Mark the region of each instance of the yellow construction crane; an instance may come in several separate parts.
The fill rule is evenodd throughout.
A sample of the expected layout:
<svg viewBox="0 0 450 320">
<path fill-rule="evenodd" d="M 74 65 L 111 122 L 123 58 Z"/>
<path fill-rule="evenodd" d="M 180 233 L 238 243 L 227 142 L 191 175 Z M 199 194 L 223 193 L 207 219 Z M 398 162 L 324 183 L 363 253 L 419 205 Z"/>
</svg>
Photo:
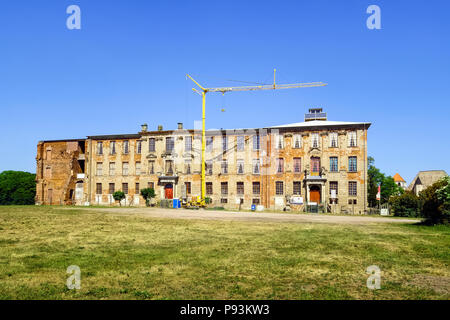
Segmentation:
<svg viewBox="0 0 450 320">
<path fill-rule="evenodd" d="M 202 96 L 202 153 L 201 180 L 202 184 L 201 189 L 201 201 L 204 205 L 205 197 L 206 186 L 205 175 L 205 151 L 206 147 L 205 132 L 205 113 L 206 93 L 211 92 L 219 92 L 223 94 L 227 92 L 249 91 L 262 90 L 268 90 L 287 89 L 296 88 L 317 87 L 326 86 L 326 83 L 318 82 L 305 83 L 285 84 L 280 85 L 276 84 L 276 69 L 274 69 L 274 81 L 272 85 L 241 86 L 237 87 L 228 87 L 206 88 L 202 86 L 188 74 L 186 75 L 201 89 L 200 93 L 196 88 L 191 89 Z"/>
</svg>

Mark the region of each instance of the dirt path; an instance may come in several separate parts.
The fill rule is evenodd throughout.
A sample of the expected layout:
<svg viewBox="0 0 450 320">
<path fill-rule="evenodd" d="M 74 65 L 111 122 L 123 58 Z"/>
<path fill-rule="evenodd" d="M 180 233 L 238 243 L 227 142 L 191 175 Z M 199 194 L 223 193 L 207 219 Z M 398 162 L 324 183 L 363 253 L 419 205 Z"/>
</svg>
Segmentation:
<svg viewBox="0 0 450 320">
<path fill-rule="evenodd" d="M 107 212 L 124 215 L 140 215 L 148 217 L 157 218 L 184 219 L 219 220 L 246 221 L 279 222 L 307 223 L 310 222 L 325 223 L 348 224 L 388 223 L 418 223 L 416 219 L 381 217 L 359 216 L 338 216 L 315 214 L 292 214 L 257 212 L 237 212 L 225 211 L 203 210 L 194 210 L 178 209 L 178 210 L 159 208 L 86 208 L 86 210 L 92 210 L 100 212 Z"/>
</svg>

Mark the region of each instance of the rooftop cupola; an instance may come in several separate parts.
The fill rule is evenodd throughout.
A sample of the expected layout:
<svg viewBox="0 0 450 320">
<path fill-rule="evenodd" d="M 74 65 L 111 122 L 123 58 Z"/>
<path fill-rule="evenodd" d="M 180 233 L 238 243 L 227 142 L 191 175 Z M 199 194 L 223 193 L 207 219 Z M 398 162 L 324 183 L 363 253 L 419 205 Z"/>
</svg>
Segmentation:
<svg viewBox="0 0 450 320">
<path fill-rule="evenodd" d="M 319 120 L 326 121 L 327 119 L 327 115 L 323 110 L 322 108 L 310 108 L 308 113 L 305 114 L 305 122 L 310 121 Z"/>
</svg>

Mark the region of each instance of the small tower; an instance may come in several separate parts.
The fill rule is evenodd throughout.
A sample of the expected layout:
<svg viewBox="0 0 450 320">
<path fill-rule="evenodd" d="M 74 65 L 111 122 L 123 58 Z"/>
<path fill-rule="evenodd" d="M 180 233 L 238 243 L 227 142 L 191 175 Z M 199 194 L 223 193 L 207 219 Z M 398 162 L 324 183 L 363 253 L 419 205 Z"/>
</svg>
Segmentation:
<svg viewBox="0 0 450 320">
<path fill-rule="evenodd" d="M 305 122 L 310 121 L 319 120 L 326 121 L 327 119 L 327 114 L 323 112 L 323 109 L 321 108 L 310 108 L 308 113 L 305 114 Z"/>
</svg>

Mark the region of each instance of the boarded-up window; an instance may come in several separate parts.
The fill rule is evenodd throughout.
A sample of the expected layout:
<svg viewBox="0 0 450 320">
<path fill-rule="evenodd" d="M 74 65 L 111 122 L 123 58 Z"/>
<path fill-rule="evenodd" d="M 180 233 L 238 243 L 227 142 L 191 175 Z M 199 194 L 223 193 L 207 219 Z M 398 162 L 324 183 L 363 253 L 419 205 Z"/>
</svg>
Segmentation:
<svg viewBox="0 0 450 320">
<path fill-rule="evenodd" d="M 260 182 L 253 182 L 252 185 L 252 190 L 254 195 L 259 195 L 260 193 Z"/>
<path fill-rule="evenodd" d="M 96 186 L 96 193 L 97 195 L 101 195 L 102 193 L 102 183 L 97 183 Z"/>
<path fill-rule="evenodd" d="M 44 178 L 47 179 L 51 179 L 52 177 L 52 168 L 50 166 L 46 166 L 44 172 Z"/>
<path fill-rule="evenodd" d="M 293 184 L 293 194 L 296 195 L 301 195 L 301 181 L 294 181 Z"/>
<path fill-rule="evenodd" d="M 150 188 L 154 189 L 154 182 L 148 182 L 148 188 Z"/>
<path fill-rule="evenodd" d="M 243 195 L 244 193 L 244 182 L 237 182 L 237 194 L 239 195 Z"/>
<path fill-rule="evenodd" d="M 140 184 L 139 183 L 135 183 L 135 194 L 138 195 L 139 195 L 140 191 Z"/>
<path fill-rule="evenodd" d="M 228 193 L 228 183 L 226 182 L 221 182 L 221 194 L 223 195 L 227 195 Z"/>
<path fill-rule="evenodd" d="M 206 182 L 206 194 L 208 195 L 212 195 L 213 193 L 213 186 L 212 182 Z"/>
<path fill-rule="evenodd" d="M 191 182 L 185 182 L 186 190 L 186 194 L 191 194 Z"/>
<path fill-rule="evenodd" d="M 284 193 L 284 189 L 283 182 L 281 181 L 276 181 L 276 195 L 283 195 Z"/>
</svg>

